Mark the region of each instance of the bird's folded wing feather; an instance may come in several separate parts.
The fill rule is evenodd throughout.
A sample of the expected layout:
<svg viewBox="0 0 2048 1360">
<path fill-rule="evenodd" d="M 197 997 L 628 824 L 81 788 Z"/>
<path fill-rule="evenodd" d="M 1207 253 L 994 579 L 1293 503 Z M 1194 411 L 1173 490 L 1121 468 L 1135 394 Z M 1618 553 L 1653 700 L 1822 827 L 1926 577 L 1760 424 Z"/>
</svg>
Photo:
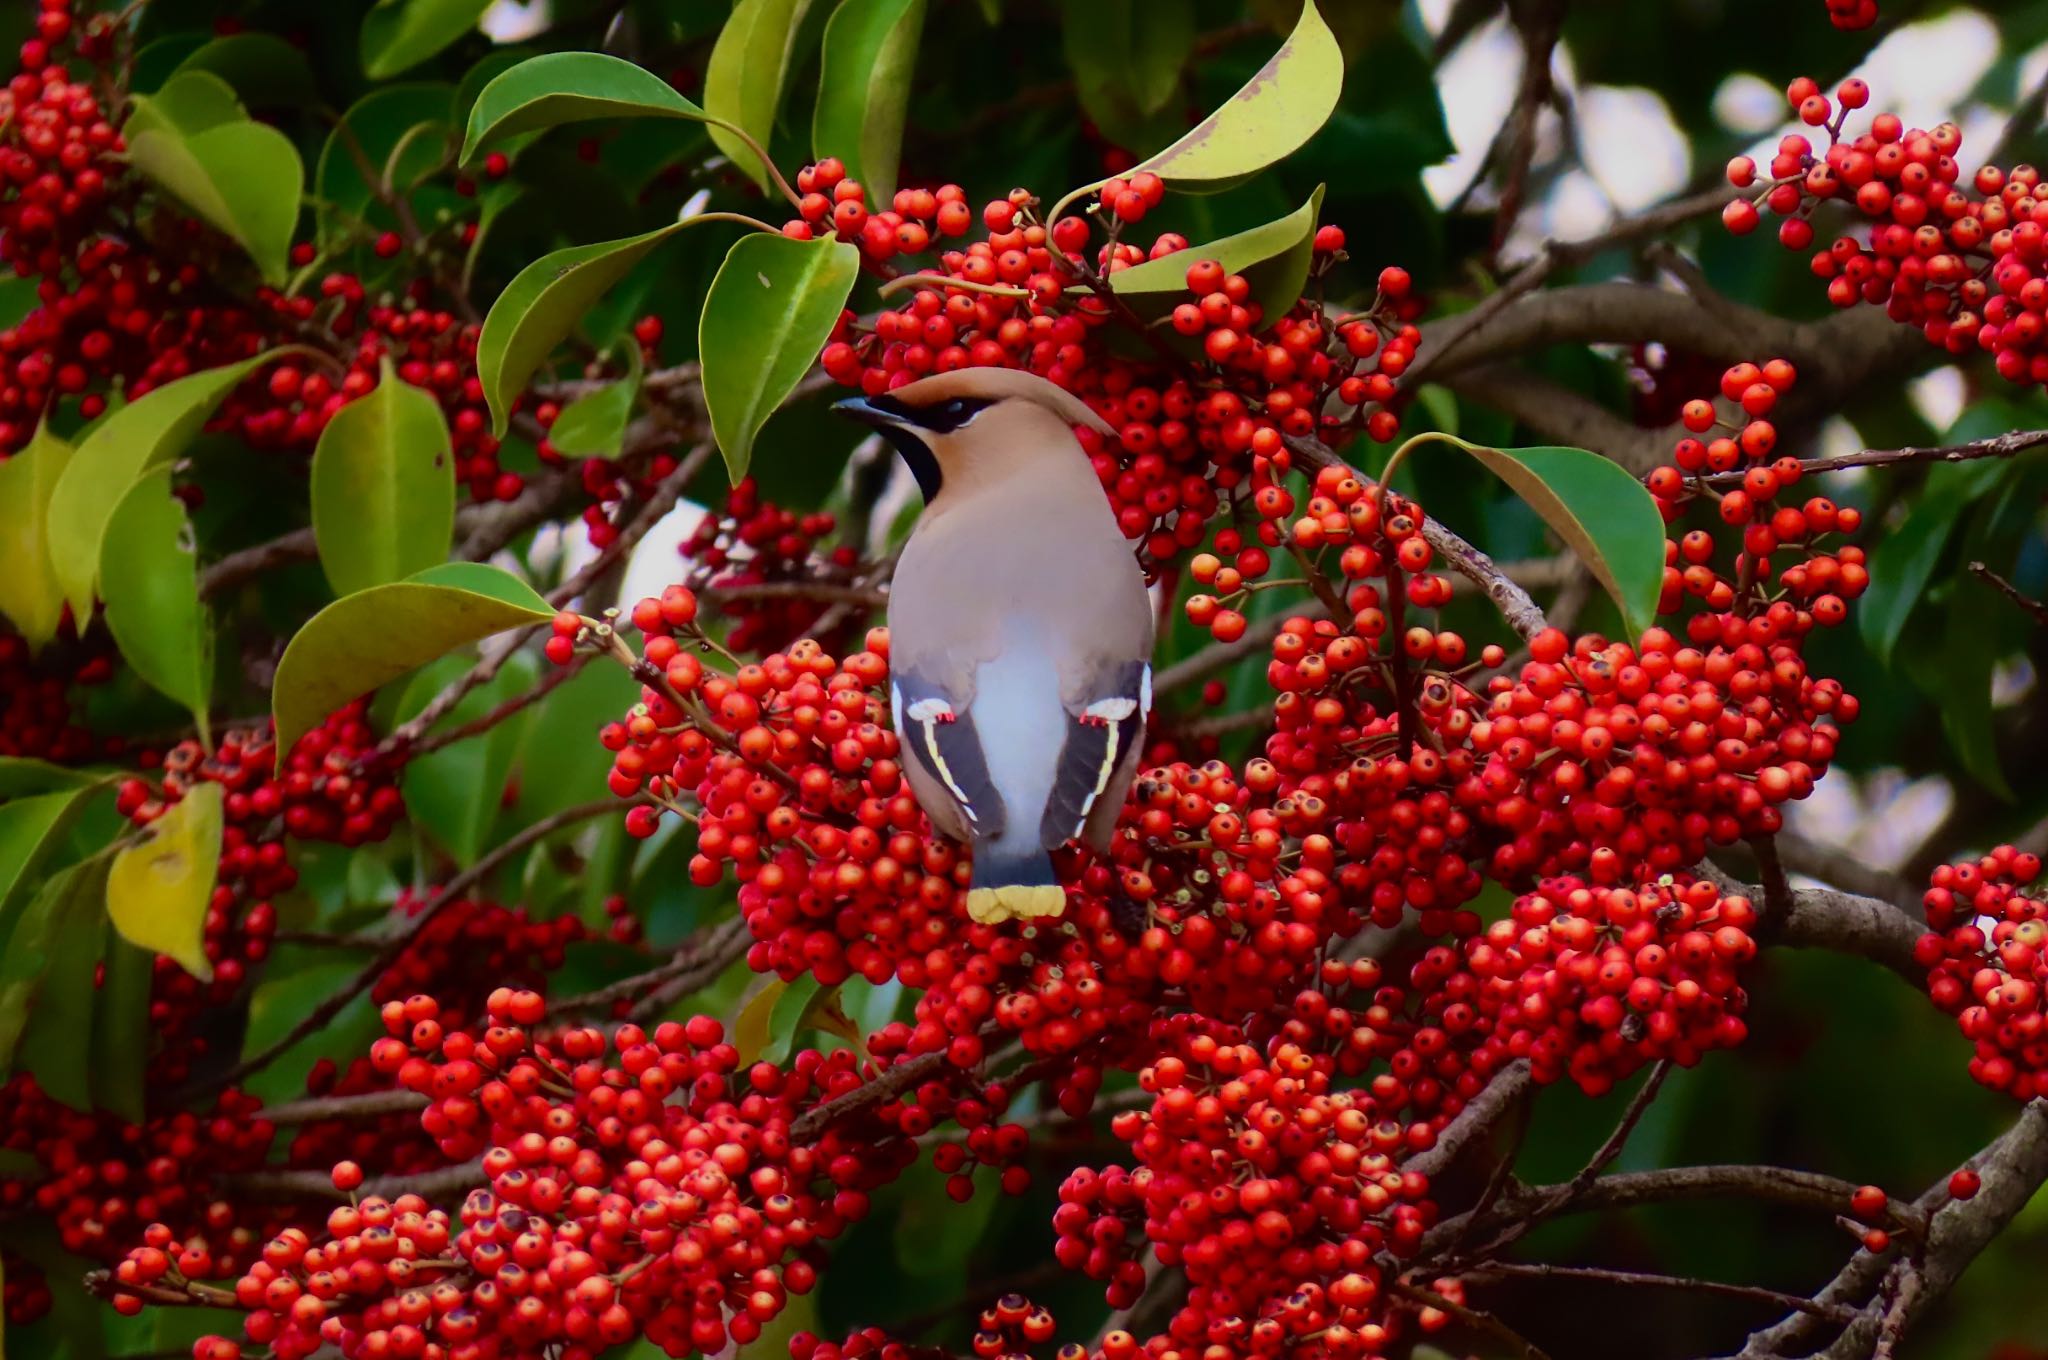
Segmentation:
<svg viewBox="0 0 2048 1360">
<path fill-rule="evenodd" d="M 1070 714 L 1054 784 L 1041 821 L 1041 842 L 1048 850 L 1081 835 L 1092 809 L 1142 736 L 1146 712 L 1150 705 L 1150 667 L 1143 660 L 1135 660 L 1103 667 L 1096 693 L 1077 714 Z"/>
<path fill-rule="evenodd" d="M 972 713 L 935 684 L 911 671 L 897 670 L 893 685 L 896 727 L 904 754 L 951 794 L 979 836 L 995 838 L 1003 832 L 1007 814 L 1003 798 L 994 785 Z"/>
</svg>

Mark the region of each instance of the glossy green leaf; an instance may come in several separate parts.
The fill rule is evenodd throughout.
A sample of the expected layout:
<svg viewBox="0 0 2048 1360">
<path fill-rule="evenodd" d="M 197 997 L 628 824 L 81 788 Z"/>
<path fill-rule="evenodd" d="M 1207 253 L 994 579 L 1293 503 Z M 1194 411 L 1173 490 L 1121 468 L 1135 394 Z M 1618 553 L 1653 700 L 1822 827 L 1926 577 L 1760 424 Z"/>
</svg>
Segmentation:
<svg viewBox="0 0 2048 1360">
<path fill-rule="evenodd" d="M 797 57 L 796 45 L 810 0 L 739 0 L 718 36 L 706 68 L 703 107 L 713 119 L 738 127 L 763 148 L 769 143 L 788 77 Z M 765 192 L 771 181 L 766 169 L 741 137 L 714 122 L 710 133 L 716 145 Z"/>
<path fill-rule="evenodd" d="M 104 781 L 107 776 L 88 769 L 79 769 L 29 757 L 0 757 L 0 800 L 8 800 L 41 793 L 88 787 Z"/>
<path fill-rule="evenodd" d="M 537 704 L 516 760 L 518 796 L 511 812 L 518 825 L 530 824 L 589 797 L 591 789 L 601 786 L 611 765 L 611 755 L 598 740 L 600 731 L 639 700 L 639 685 L 618 665 L 588 664 Z"/>
<path fill-rule="evenodd" d="M 317 202 L 316 241 L 321 251 L 332 251 L 360 230 L 360 223 L 382 213 L 372 210 L 377 201 L 376 179 L 390 162 L 392 153 L 409 131 L 424 124 L 452 123 L 455 89 L 444 83 L 404 83 L 373 90 L 349 108 L 324 143 L 315 164 L 311 194 Z M 414 138 L 406 155 L 395 168 L 406 182 L 426 168 L 440 147 Z"/>
<path fill-rule="evenodd" d="M 927 0 L 845 0 L 828 20 L 823 39 L 819 92 L 813 120 L 812 143 L 816 157 L 838 156 L 846 165 L 848 175 L 863 184 L 872 203 L 887 204 L 895 190 L 904 128 Z"/>
<path fill-rule="evenodd" d="M 460 159 L 466 164 L 492 145 L 515 135 L 567 123 L 607 118 L 677 118 L 702 122 L 707 116 L 704 110 L 646 69 L 613 56 L 591 52 L 559 52 L 533 57 L 496 76 L 484 87 L 469 112 Z"/>
<path fill-rule="evenodd" d="M 534 714 L 529 707 L 492 726 L 488 731 L 408 761 L 401 779 L 406 808 L 415 826 L 460 867 L 472 866 L 488 844 L 505 804 L 505 792 L 514 761 Z M 442 721 L 451 728 L 473 721 L 531 688 L 539 678 L 531 654 L 513 656 L 494 679 L 470 692 Z M 468 665 L 465 658 L 450 657 L 446 666 L 425 667 L 407 685 L 396 714 L 401 721 L 411 718 Z"/>
<path fill-rule="evenodd" d="M 15 796 L 0 805 L 0 946 L 3 946 L 16 915 L 38 886 L 44 865 L 61 845 L 81 811 L 86 797 L 83 787 L 27 796 Z"/>
<path fill-rule="evenodd" d="M 299 212 L 305 174 L 297 149 L 282 132 L 261 123 L 236 120 L 182 135 L 169 131 L 147 131 L 128 139 L 130 163 L 249 253 L 265 281 L 280 287 L 287 278 L 290 247 Z"/>
<path fill-rule="evenodd" d="M 43 978 L 29 1011 L 15 1058 L 15 1068 L 33 1075 L 40 1086 L 57 1101 L 79 1110 L 93 1106 L 89 1051 L 97 993 L 95 975 L 107 938 L 107 917 L 88 898 L 68 896 L 63 916 L 44 953 Z"/>
<path fill-rule="evenodd" d="M 280 948 L 249 996 L 247 1028 L 242 1041 L 242 1057 L 266 1050 L 291 1032 L 320 1002 L 346 984 L 361 969 L 359 959 L 335 957 L 332 949 L 290 945 Z M 244 1089 L 266 1101 L 283 1101 L 304 1096 L 305 1073 L 321 1058 L 331 1058 L 344 1068 L 385 1031 L 368 996 L 359 996 L 326 1025 L 318 1027 L 286 1051 L 280 1059 L 250 1077 Z"/>
<path fill-rule="evenodd" d="M 440 403 L 430 394 L 399 379 L 387 355 L 376 388 L 337 411 L 320 436 L 311 464 L 311 514 L 320 560 L 330 586 L 341 595 L 402 579 L 445 560 L 454 522 L 455 496 L 451 439 Z"/>
<path fill-rule="evenodd" d="M 585 311 L 650 253 L 689 224 L 680 221 L 635 237 L 568 248 L 548 254 L 524 268 L 501 293 L 487 316 L 478 343 L 477 360 L 479 375 L 493 418 L 494 430 L 502 436 L 509 423 L 512 406 L 542 363 L 571 332 Z"/>
<path fill-rule="evenodd" d="M 1189 297 L 1186 282 L 1188 268 L 1199 260 L 1217 260 L 1228 273 L 1245 275 L 1252 288 L 1252 295 L 1268 320 L 1279 318 L 1299 297 L 1312 261 L 1314 240 L 1324 187 L 1319 184 L 1306 204 L 1288 216 L 1241 233 L 1191 247 L 1110 275 L 1111 287 L 1145 317 L 1165 314 Z"/>
<path fill-rule="evenodd" d="M 56 486 L 74 451 L 71 445 L 42 426 L 27 446 L 0 464 L 0 609 L 33 651 L 39 650 L 55 636 L 63 618 L 64 594 L 52 564 L 48 541 L 49 505 Z"/>
<path fill-rule="evenodd" d="M 247 117 L 233 87 L 216 72 L 202 70 L 178 71 L 154 93 L 135 97 L 122 131 L 129 142 L 146 133 L 194 135 L 214 127 L 243 120 Z"/>
<path fill-rule="evenodd" d="M 76 618 L 89 618 L 98 576 L 102 543 L 115 507 L 115 494 L 133 485 L 145 471 L 173 460 L 192 442 L 228 391 L 269 358 L 263 354 L 240 363 L 203 371 L 167 384 L 121 407 L 89 430 L 69 460 L 51 495 L 48 518 L 49 548 L 53 569 Z"/>
<path fill-rule="evenodd" d="M 1418 437 L 1448 443 L 1468 451 L 1521 497 L 1580 560 L 1617 605 L 1631 632 L 1638 635 L 1654 624 L 1664 571 L 1664 525 L 1654 501 L 1643 484 L 1609 459 L 1583 449 L 1550 446 L 1498 450 L 1438 433 Z"/>
<path fill-rule="evenodd" d="M 229 85 L 244 104 L 258 108 L 305 105 L 318 99 L 318 85 L 305 52 L 273 34 L 251 31 L 217 37 L 205 43 L 182 61 L 172 77 L 197 70 L 217 75 Z"/>
<path fill-rule="evenodd" d="M 387 80 L 426 61 L 474 30 L 492 0 L 382 0 L 363 17 L 360 33 L 360 51 L 365 74 L 373 81 Z"/>
<path fill-rule="evenodd" d="M 1316 134 L 1337 105 L 1343 87 L 1344 61 L 1336 40 L 1312 0 L 1303 6 L 1301 19 L 1277 52 L 1232 98 L 1176 142 L 1132 168 L 1154 172 L 1177 188 L 1192 191 L 1218 189 L 1284 159 Z"/>
<path fill-rule="evenodd" d="M 106 912 L 123 939 L 152 953 L 167 955 L 190 975 L 208 982 L 214 973 L 204 950 L 204 923 L 211 900 L 222 844 L 224 787 L 216 782 L 194 782 L 184 797 L 146 828 L 144 840 L 121 850 L 113 858 L 106 886 Z"/>
<path fill-rule="evenodd" d="M 549 432 L 549 441 L 560 453 L 580 457 L 614 458 L 619 454 L 642 381 L 642 363 L 638 344 L 626 345 L 630 368 L 626 375 L 563 406 Z"/>
<path fill-rule="evenodd" d="M 764 423 L 810 369 L 835 326 L 859 272 L 859 253 L 853 245 L 829 239 L 805 242 L 757 232 L 735 242 L 713 282 L 700 319 L 699 347 L 704 398 L 732 481 L 745 477 L 754 441 Z"/>
<path fill-rule="evenodd" d="M 40 279 L 32 276 L 0 278 L 0 331 L 17 327 L 40 304 Z"/>
<path fill-rule="evenodd" d="M 280 761 L 302 735 L 339 707 L 457 647 L 501 631 L 550 619 L 555 612 L 530 586 L 502 569 L 479 563 L 446 563 L 403 580 L 354 593 L 329 605 L 305 624 L 287 646 L 273 681 L 273 713 Z"/>
<path fill-rule="evenodd" d="M 109 521 L 101 553 L 99 577 L 107 624 L 123 657 L 143 680 L 194 713 L 203 737 L 206 732 L 212 677 L 211 623 L 198 591 L 198 571 L 192 528 L 183 503 L 172 494 L 168 467 L 144 475 L 121 497 Z"/>
<path fill-rule="evenodd" d="M 135 1124 L 144 1119 L 144 1091 L 153 1038 L 149 1017 L 155 955 L 114 935 L 106 940 L 103 957 L 104 973 L 93 1015 L 89 1066 L 92 1102 L 96 1108 L 110 1110 Z"/>
<path fill-rule="evenodd" d="M 0 954 L 0 1077 L 12 1071 L 37 998 L 48 982 L 57 981 L 51 975 L 59 944 L 67 933 L 85 933 L 103 921 L 103 899 L 109 861 L 100 856 L 44 878 L 37 893 L 20 914 Z M 90 972 L 78 984 L 90 990 Z"/>
<path fill-rule="evenodd" d="M 1896 528 L 1886 534 L 1882 551 L 1870 555 L 1870 581 L 1854 612 L 1863 640 L 1880 662 L 1892 666 L 1897 646 L 1967 512 L 2004 477 L 2010 465 L 1995 460 L 1957 464 L 1935 464 L 1928 469 L 1924 492 Z"/>
<path fill-rule="evenodd" d="M 1190 0 L 1061 0 L 1063 50 L 1083 109 L 1104 129 L 1119 132 L 1137 129 L 1173 99 L 1195 38 L 1195 17 Z"/>
</svg>

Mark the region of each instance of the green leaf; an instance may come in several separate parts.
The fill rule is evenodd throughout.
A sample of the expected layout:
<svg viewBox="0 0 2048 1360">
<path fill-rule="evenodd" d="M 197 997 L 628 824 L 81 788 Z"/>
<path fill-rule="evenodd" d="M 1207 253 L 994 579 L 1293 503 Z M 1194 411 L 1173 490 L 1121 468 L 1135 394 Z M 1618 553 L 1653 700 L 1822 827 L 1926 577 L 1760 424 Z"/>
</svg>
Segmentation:
<svg viewBox="0 0 2048 1360">
<path fill-rule="evenodd" d="M 1285 158 L 1315 135 L 1336 107 L 1343 87 L 1344 61 L 1334 36 L 1313 1 L 1304 5 L 1300 21 L 1278 51 L 1231 99 L 1177 141 L 1126 172 L 1151 171 L 1177 188 L 1193 192 L 1219 189 Z"/>
<path fill-rule="evenodd" d="M 39 874 L 51 854 L 61 846 L 83 807 L 85 790 L 81 788 L 16 798 L 0 804 L 0 946 L 4 946 L 15 916 L 39 882 Z"/>
<path fill-rule="evenodd" d="M 35 277 L 12 277 L 0 279 L 0 330 L 13 329 L 40 305 L 40 280 Z"/>
<path fill-rule="evenodd" d="M 48 513 L 49 550 L 55 574 L 77 619 L 90 619 L 102 543 L 115 507 L 114 493 L 132 486 L 144 472 L 177 458 L 194 439 L 227 392 L 270 357 L 266 354 L 232 365 L 211 369 L 168 383 L 123 406 L 92 427 L 69 460 L 52 493 Z"/>
<path fill-rule="evenodd" d="M 796 45 L 810 0 L 739 0 L 718 36 L 706 68 L 703 107 L 714 120 L 710 135 L 719 148 L 766 192 L 772 180 L 744 138 L 730 129 L 736 126 L 763 148 L 769 144 L 787 79 L 796 58 Z"/>
<path fill-rule="evenodd" d="M 360 33 L 360 50 L 365 74 L 373 81 L 387 80 L 427 60 L 474 30 L 492 0 L 382 0 L 363 17 Z"/>
<path fill-rule="evenodd" d="M 1416 437 L 1451 444 L 1468 452 L 1508 485 L 1578 557 L 1615 602 L 1632 633 L 1639 635 L 1654 624 L 1664 571 L 1664 524 L 1653 499 L 1641 482 L 1607 458 L 1582 449 L 1550 446 L 1502 450 L 1474 444 L 1446 434 L 1431 433 Z"/>
<path fill-rule="evenodd" d="M 504 795 L 515 758 L 534 713 L 528 708 L 491 727 L 488 731 L 408 761 L 401 782 L 407 810 L 415 824 L 461 868 L 472 866 L 485 848 L 504 808 Z M 473 690 L 442 721 L 455 727 L 474 720 L 531 688 L 538 678 L 531 655 L 515 655 L 492 681 Z M 433 665 L 419 672 L 407 686 L 396 713 L 402 721 L 411 718 L 454 676 Z M 467 667 L 461 658 L 449 658 L 449 669 L 458 675 Z"/>
<path fill-rule="evenodd" d="M 97 991 L 94 979 L 107 935 L 105 915 L 88 898 L 69 898 L 61 925 L 47 947 L 42 983 L 31 1008 L 16 1056 L 16 1067 L 33 1075 L 46 1093 L 67 1106 L 81 1110 L 93 1107 L 89 1053 Z"/>
<path fill-rule="evenodd" d="M 568 248 L 545 256 L 522 269 L 494 302 L 485 320 L 477 350 L 478 371 L 497 435 L 502 436 L 509 423 L 512 407 L 539 366 L 570 333 L 586 310 L 652 251 L 689 224 L 680 221 L 631 238 Z"/>
<path fill-rule="evenodd" d="M 0 1179 L 41 1179 L 46 1173 L 40 1162 L 31 1153 L 8 1148 L 0 1148 Z"/>
<path fill-rule="evenodd" d="M 204 71 L 221 77 L 247 105 L 254 107 L 300 106 L 316 101 L 319 87 L 304 51 L 272 34 L 252 31 L 217 37 L 205 43 L 180 63 L 172 78 L 191 71 Z"/>
<path fill-rule="evenodd" d="M 359 231 L 358 221 L 369 219 L 378 200 L 373 176 L 380 175 L 408 131 L 425 123 L 447 123 L 453 118 L 454 88 L 444 83 L 406 83 L 374 90 L 351 106 L 326 140 L 315 163 L 312 192 L 320 208 L 316 223 L 316 243 L 323 252 L 334 250 Z M 397 169 L 408 181 L 426 168 L 441 148 L 430 140 L 416 138 Z"/>
<path fill-rule="evenodd" d="M 594 52 L 557 52 L 531 58 L 494 77 L 483 89 L 470 109 L 460 160 L 466 165 L 492 144 L 519 134 L 567 123 L 606 118 L 677 118 L 700 122 L 707 120 L 705 111 L 648 70 L 618 58 Z"/>
<path fill-rule="evenodd" d="M 16 923 L 0 956 L 0 1077 L 11 1071 L 30 1017 L 30 1010 L 49 978 L 60 940 L 68 933 L 83 933 L 100 924 L 108 861 L 99 856 L 49 876 Z"/>
<path fill-rule="evenodd" d="M 250 993 L 247 1028 L 241 1044 L 243 1058 L 266 1050 L 293 1030 L 322 1000 L 349 982 L 362 966 L 357 958 L 334 959 L 332 950 L 286 945 L 273 957 L 264 978 Z M 265 1069 L 252 1075 L 245 1086 L 249 1093 L 267 1102 L 303 1097 L 305 1074 L 317 1059 L 328 1056 L 344 1067 L 385 1032 L 375 1007 L 366 995 L 357 997 L 328 1024 L 315 1029 Z"/>
<path fill-rule="evenodd" d="M 0 609 L 34 652 L 38 651 L 55 636 L 63 617 L 64 593 L 51 562 L 48 540 L 50 502 L 55 488 L 72 455 L 73 446 L 41 426 L 29 444 L 0 465 Z"/>
<path fill-rule="evenodd" d="M 99 576 L 106 620 L 122 655 L 146 683 L 191 710 L 205 739 L 212 678 L 212 643 L 208 614 L 198 594 L 198 572 L 192 530 L 184 505 L 171 493 L 169 468 L 159 468 L 143 476 L 119 499 L 103 541 Z"/>
<path fill-rule="evenodd" d="M 1199 245 L 1110 274 L 1111 289 L 1124 297 L 1142 317 L 1163 316 L 1189 297 L 1185 279 L 1189 266 L 1200 260 L 1217 260 L 1228 273 L 1245 275 L 1268 322 L 1281 316 L 1299 297 L 1308 274 L 1324 187 L 1319 184 L 1307 202 L 1292 214 L 1250 230 Z"/>
<path fill-rule="evenodd" d="M 560 453 L 581 457 L 612 458 L 618 456 L 641 384 L 643 368 L 638 344 L 626 345 L 629 365 L 628 375 L 577 399 L 561 410 L 549 432 L 549 441 Z"/>
<path fill-rule="evenodd" d="M 103 782 L 107 776 L 89 770 L 77 769 L 29 757 L 0 757 L 0 800 L 8 800 L 45 792 L 88 787 Z"/>
<path fill-rule="evenodd" d="M 94 1012 L 89 1066 L 93 1106 L 112 1111 L 132 1123 L 141 1123 L 144 1117 L 144 1094 L 152 1041 L 149 1014 L 154 971 L 154 955 L 118 937 L 107 940 L 103 958 L 104 974 Z"/>
<path fill-rule="evenodd" d="M 1063 52 L 1074 77 L 1082 106 L 1100 127 L 1114 131 L 1133 130 L 1166 107 L 1180 87 L 1180 79 L 1195 39 L 1195 18 L 1190 0 L 1061 0 Z"/>
<path fill-rule="evenodd" d="M 1859 632 L 1875 657 L 1889 668 L 1894 662 L 1895 650 L 1966 513 L 1994 488 L 2005 474 L 2009 465 L 1989 460 L 1962 464 L 1935 464 L 1929 467 L 1922 493 L 1899 525 L 1885 535 L 1882 551 L 1871 554 L 1869 586 L 1856 605 Z"/>
<path fill-rule="evenodd" d="M 402 579 L 445 560 L 454 520 L 455 496 L 451 439 L 440 403 L 430 394 L 399 379 L 387 355 L 376 388 L 337 411 L 320 436 L 311 464 L 311 516 L 322 568 L 332 588 L 341 595 Z"/>
<path fill-rule="evenodd" d="M 155 94 L 137 96 L 122 130 L 129 142 L 147 132 L 188 136 L 247 118 L 233 87 L 218 74 L 203 69 L 175 73 Z"/>
<path fill-rule="evenodd" d="M 511 813 L 519 825 L 533 823 L 589 796 L 589 791 L 602 785 L 612 759 L 597 738 L 604 725 L 618 720 L 639 698 L 639 685 L 620 666 L 590 663 L 539 702 L 517 758 L 518 798 Z"/>
<path fill-rule="evenodd" d="M 259 123 L 237 120 L 182 135 L 169 131 L 146 131 L 128 139 L 129 162 L 248 252 L 266 282 L 282 287 L 287 277 L 292 236 L 298 217 L 305 173 L 297 150 L 283 132 Z"/>
<path fill-rule="evenodd" d="M 219 783 L 200 781 L 147 828 L 142 843 L 124 848 L 114 856 L 106 887 L 106 910 L 120 936 L 140 948 L 172 958 L 186 972 L 203 981 L 210 981 L 214 970 L 204 951 L 204 924 L 212 896 L 222 845 L 224 789 Z"/>
<path fill-rule="evenodd" d="M 733 483 L 746 476 L 754 440 L 767 419 L 807 373 L 837 322 L 859 272 L 859 253 L 853 245 L 828 239 L 805 242 L 758 232 L 736 241 L 713 280 L 700 320 L 699 347 L 704 398 Z"/>
<path fill-rule="evenodd" d="M 287 646 L 273 681 L 273 714 L 280 762 L 298 739 L 337 708 L 455 648 L 504 630 L 547 620 L 555 612 L 530 586 L 501 569 L 483 564 L 457 562 L 434 567 L 403 580 L 354 593 L 327 606 L 304 625 Z"/>
<path fill-rule="evenodd" d="M 812 144 L 816 157 L 838 156 L 876 204 L 888 204 L 895 190 L 903 134 L 927 0 L 846 0 L 831 16 L 824 32 L 818 97 L 813 120 Z"/>
</svg>

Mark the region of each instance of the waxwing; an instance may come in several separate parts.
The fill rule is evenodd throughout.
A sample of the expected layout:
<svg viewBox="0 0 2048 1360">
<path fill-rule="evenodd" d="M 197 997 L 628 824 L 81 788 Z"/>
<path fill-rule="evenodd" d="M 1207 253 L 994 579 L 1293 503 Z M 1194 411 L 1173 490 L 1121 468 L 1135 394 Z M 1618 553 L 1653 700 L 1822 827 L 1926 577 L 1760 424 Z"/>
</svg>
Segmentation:
<svg viewBox="0 0 2048 1360">
<path fill-rule="evenodd" d="M 966 368 L 913 381 L 884 395 L 841 400 L 835 409 L 875 427 L 900 451 L 927 503 L 895 567 L 889 607 L 892 701 L 906 775 L 918 802 L 940 830 L 974 849 L 968 912 L 977 923 L 1059 915 L 1066 907 L 1050 854 L 1073 838 L 1104 850 L 1138 763 L 1150 693 L 1153 614 L 1145 580 L 1073 427 L 1114 433 L 1086 404 L 1042 377 L 1018 370 Z"/>
</svg>

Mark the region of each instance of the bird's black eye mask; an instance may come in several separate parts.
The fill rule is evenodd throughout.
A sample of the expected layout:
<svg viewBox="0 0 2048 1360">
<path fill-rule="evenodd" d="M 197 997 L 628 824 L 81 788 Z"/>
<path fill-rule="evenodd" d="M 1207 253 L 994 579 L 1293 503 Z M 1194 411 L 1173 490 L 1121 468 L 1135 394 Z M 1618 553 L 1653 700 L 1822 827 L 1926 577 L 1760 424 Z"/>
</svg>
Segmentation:
<svg viewBox="0 0 2048 1360">
<path fill-rule="evenodd" d="M 988 400 L 969 397 L 959 397 L 921 407 L 913 407 L 887 394 L 867 399 L 867 405 L 907 423 L 881 425 L 879 431 L 901 455 L 915 478 L 924 501 L 929 504 L 939 492 L 942 480 L 941 469 L 928 444 L 919 435 L 924 432 L 941 434 L 954 432 L 966 425 L 974 416 L 994 403 Z"/>
</svg>

